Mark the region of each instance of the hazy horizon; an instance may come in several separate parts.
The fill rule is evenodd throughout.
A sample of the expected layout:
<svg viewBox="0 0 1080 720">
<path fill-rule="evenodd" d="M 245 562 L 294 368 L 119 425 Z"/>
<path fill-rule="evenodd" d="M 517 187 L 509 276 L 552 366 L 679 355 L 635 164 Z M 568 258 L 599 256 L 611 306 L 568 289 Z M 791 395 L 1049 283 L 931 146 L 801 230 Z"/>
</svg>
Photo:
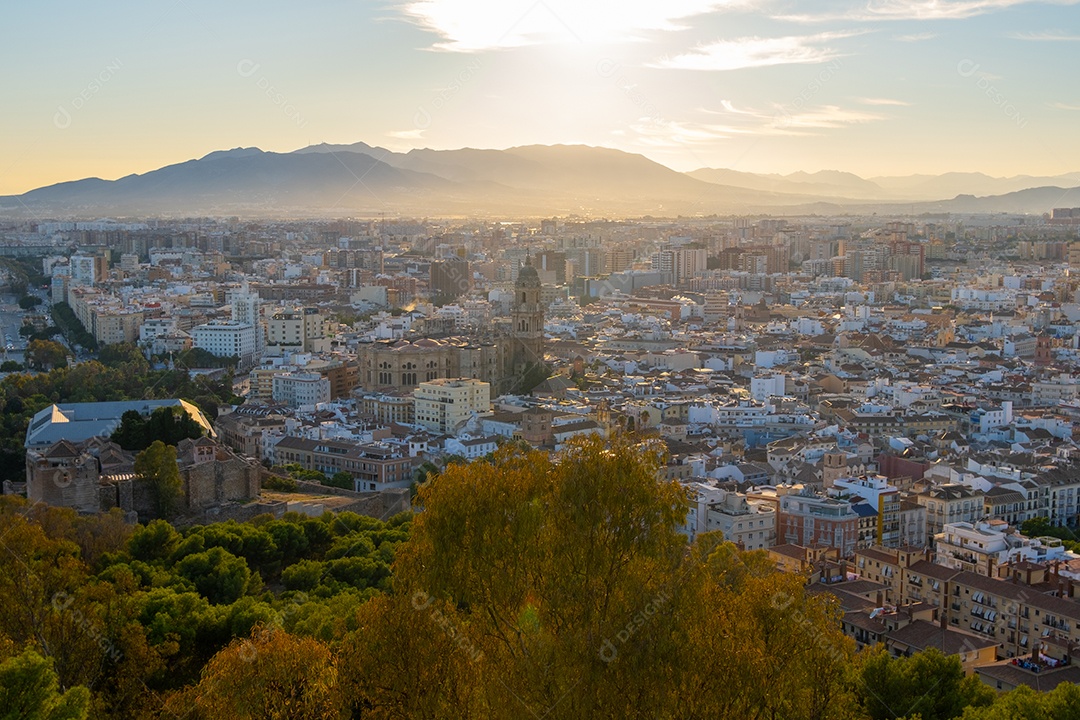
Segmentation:
<svg viewBox="0 0 1080 720">
<path fill-rule="evenodd" d="M 360 141 L 394 150 L 516 147 L 535 144 L 583 144 L 635 152 L 681 172 L 707 167 L 758 173 L 837 170 L 865 177 L 978 171 L 994 177 L 1074 173 L 1080 153 L 1080 92 L 1058 80 L 1076 57 L 1080 33 L 1074 0 L 855 1 L 681 0 L 665 4 L 616 2 L 416 0 L 308 6 L 272 3 L 254 7 L 191 0 L 163 10 L 126 1 L 103 8 L 67 3 L 62 7 L 21 6 L 9 9 L 10 27 L 21 30 L 0 51 L 10 69 L 3 88 L 13 101 L 0 122 L 0 194 L 16 194 L 47 185 L 89 177 L 115 179 L 238 146 L 284 153 L 317 143 L 348 144 Z"/>
</svg>

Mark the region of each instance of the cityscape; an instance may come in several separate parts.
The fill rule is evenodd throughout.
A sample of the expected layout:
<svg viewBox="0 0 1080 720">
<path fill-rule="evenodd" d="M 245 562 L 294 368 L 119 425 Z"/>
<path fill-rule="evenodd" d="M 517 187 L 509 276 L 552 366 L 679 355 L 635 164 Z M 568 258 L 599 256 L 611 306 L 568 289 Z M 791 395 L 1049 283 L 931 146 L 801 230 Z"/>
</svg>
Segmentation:
<svg viewBox="0 0 1080 720">
<path fill-rule="evenodd" d="M 1080 378 L 1080 138 L 1072 128 L 1080 99 L 1045 74 L 1077 61 L 1075 2 L 729 2 L 530 4 L 427 0 L 312 9 L 269 7 L 247 28 L 237 10 L 198 2 L 91 18 L 113 45 L 99 47 L 57 19 L 71 45 L 11 84 L 16 107 L 0 145 L 0 404 L 0 709 L 2 718 L 709 718 L 978 719 L 1071 717 L 1080 705 Z M 197 26 L 207 41 L 186 75 L 175 74 L 172 43 Z M 13 12 L 28 33 L 51 21 L 30 7 Z M 340 62 L 316 74 L 304 52 L 328 58 L 337 39 Z M 160 47 L 124 34 L 146 26 L 160 34 Z M 153 120 L 179 98 L 193 105 L 175 118 Z M 274 44 L 294 30 L 307 49 Z M 218 128 L 193 107 L 219 109 Z"/>
</svg>

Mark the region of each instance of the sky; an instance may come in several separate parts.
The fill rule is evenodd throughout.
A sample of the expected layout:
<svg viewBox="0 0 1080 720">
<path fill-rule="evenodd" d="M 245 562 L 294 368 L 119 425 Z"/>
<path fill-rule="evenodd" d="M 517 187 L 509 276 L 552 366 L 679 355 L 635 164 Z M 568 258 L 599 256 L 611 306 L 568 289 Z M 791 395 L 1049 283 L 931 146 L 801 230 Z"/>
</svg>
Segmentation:
<svg viewBox="0 0 1080 720">
<path fill-rule="evenodd" d="M 191 0 L 85 2 L 37 0 L 5 6 L 0 64 L 0 195 L 85 177 L 113 179 L 239 146 L 284 153 L 309 144 L 363 142 L 396 150 L 584 143 L 643 154 L 680 171 L 711 167 L 766 173 L 839 170 L 870 176 L 977 170 L 995 176 L 1060 174 L 1080 171 L 1080 0 L 645 0 L 310 0 L 306 2 Z"/>
</svg>

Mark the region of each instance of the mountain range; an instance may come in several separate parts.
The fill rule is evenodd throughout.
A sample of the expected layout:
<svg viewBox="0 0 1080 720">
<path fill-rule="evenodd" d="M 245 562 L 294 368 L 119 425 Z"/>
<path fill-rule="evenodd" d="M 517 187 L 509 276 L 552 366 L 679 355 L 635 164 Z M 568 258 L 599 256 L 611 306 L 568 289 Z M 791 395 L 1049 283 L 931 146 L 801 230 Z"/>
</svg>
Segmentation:
<svg viewBox="0 0 1080 720">
<path fill-rule="evenodd" d="M 638 154 L 606 148 L 577 145 L 532 145 L 499 150 L 465 148 L 454 150 L 415 149 L 402 153 L 360 142 L 346 145 L 318 144 L 287 153 L 266 152 L 254 147 L 212 152 L 204 157 L 111 181 L 93 178 L 55 184 L 15 196 L 0 196 L 0 215 L 98 217 L 105 215 L 230 215 L 276 217 L 340 216 L 385 213 L 427 216 L 450 215 L 514 215 L 657 216 L 756 213 L 782 214 L 1044 213 L 1055 207 L 1080 205 L 1080 173 L 1050 177 L 1020 176 L 999 179 L 976 172 L 863 178 L 843 171 L 797 172 L 785 176 L 706 167 L 683 174 Z"/>
</svg>

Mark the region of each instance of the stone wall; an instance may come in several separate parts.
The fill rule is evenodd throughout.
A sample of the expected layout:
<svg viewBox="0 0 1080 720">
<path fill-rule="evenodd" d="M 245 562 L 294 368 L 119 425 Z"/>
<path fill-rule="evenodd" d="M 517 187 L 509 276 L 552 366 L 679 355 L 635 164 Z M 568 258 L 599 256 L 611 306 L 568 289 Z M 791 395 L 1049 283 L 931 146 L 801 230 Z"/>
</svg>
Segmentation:
<svg viewBox="0 0 1080 720">
<path fill-rule="evenodd" d="M 27 496 L 32 503 L 42 502 L 51 505 L 73 508 L 80 512 L 98 512 L 97 488 L 98 484 L 97 462 L 92 456 L 85 454 L 72 460 L 70 465 L 62 466 L 52 466 L 45 461 L 34 462 L 28 459 Z"/>
<path fill-rule="evenodd" d="M 404 488 L 392 489 L 379 492 L 357 492 L 345 489 L 326 486 L 318 483 L 298 480 L 297 487 L 300 492 L 354 498 L 353 502 L 334 508 L 334 512 L 350 512 L 385 520 L 398 513 L 411 510 L 411 498 L 409 490 Z"/>
<path fill-rule="evenodd" d="M 228 503 L 250 500 L 258 497 L 260 481 L 260 468 L 235 457 L 227 460 L 197 463 L 181 468 L 186 503 L 188 511 L 197 512 Z"/>
<path fill-rule="evenodd" d="M 208 508 L 201 512 L 189 515 L 175 521 L 174 525 L 181 527 L 230 521 L 245 522 L 259 515 L 268 514 L 280 520 L 287 510 L 287 502 L 260 501 L 243 504 L 232 504 Z"/>
<path fill-rule="evenodd" d="M 114 507 L 119 508 L 127 513 L 132 513 L 137 517 L 139 522 L 146 522 L 156 517 L 156 501 L 150 483 L 134 478 L 98 485 L 99 508 L 101 512 L 107 512 Z"/>
</svg>

